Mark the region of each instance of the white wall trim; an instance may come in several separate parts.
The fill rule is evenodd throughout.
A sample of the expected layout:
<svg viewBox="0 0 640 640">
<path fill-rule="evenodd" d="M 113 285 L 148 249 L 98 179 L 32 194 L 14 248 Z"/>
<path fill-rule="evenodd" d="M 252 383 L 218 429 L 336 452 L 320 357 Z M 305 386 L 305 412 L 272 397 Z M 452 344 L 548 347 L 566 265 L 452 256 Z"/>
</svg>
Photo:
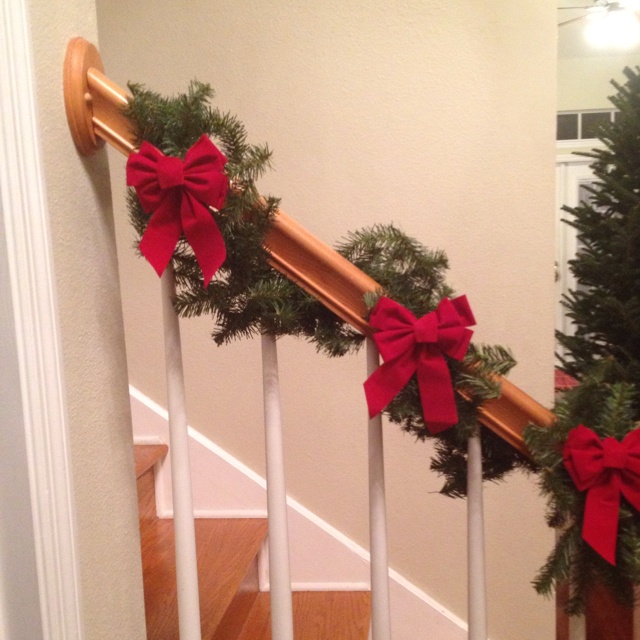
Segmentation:
<svg viewBox="0 0 640 640">
<path fill-rule="evenodd" d="M 348 583 L 342 582 L 338 583 L 326 582 L 318 583 L 320 582 L 292 582 L 291 586 L 292 592 L 301 591 L 370 591 L 370 584 L 366 582 L 356 582 Z"/>
<path fill-rule="evenodd" d="M 574 153 L 568 154 L 564 153 L 556 156 L 556 165 L 565 164 L 569 164 L 590 165 L 593 161 L 593 159 L 582 156 L 578 153 Z"/>
<path fill-rule="evenodd" d="M 587 139 L 571 140 L 562 140 L 556 141 L 556 146 L 558 150 L 577 149 L 589 151 L 597 147 L 602 148 L 605 146 L 599 138 L 591 138 Z"/>
<path fill-rule="evenodd" d="M 467 623 L 438 602 L 422 590 L 394 570 L 390 569 L 389 576 L 394 583 L 413 595 L 420 601 L 428 606 L 466 632 L 469 629 Z"/>
<path fill-rule="evenodd" d="M 198 519 L 217 518 L 227 519 L 242 518 L 267 518 L 267 511 L 260 509 L 200 509 L 194 508 L 194 518 Z M 171 510 L 165 510 L 161 516 L 159 513 L 159 517 L 166 518 L 172 518 L 173 514 Z"/>
<path fill-rule="evenodd" d="M 38 134 L 31 41 L 25 0 L 11 0 L 0 3 L 0 157 L 0 188 L 5 229 L 21 386 L 36 549 L 36 556 L 44 637 L 48 640 L 75 640 L 83 637 L 72 483 L 69 469 L 68 430 L 48 217 Z"/>
<path fill-rule="evenodd" d="M 392 622 L 395 640 L 414 639 L 416 628 L 432 629 L 432 636 L 441 640 L 459 640 L 466 636 L 467 624 L 461 619 L 397 572 L 390 568 L 389 573 L 392 604 Z M 369 552 L 311 511 L 289 496 L 286 502 L 290 511 L 290 541 L 293 549 L 296 544 L 296 522 L 305 521 L 308 533 L 312 529 L 325 533 L 317 539 L 329 543 L 333 551 L 325 549 L 322 555 L 327 564 L 335 549 L 340 548 L 345 564 L 353 568 L 353 574 L 339 576 L 339 580 L 321 578 L 312 582 L 295 578 L 295 564 L 292 568 L 292 590 L 361 590 L 369 588 L 368 576 L 370 556 Z M 167 411 L 131 385 L 134 441 L 138 444 L 149 444 L 167 441 Z M 201 482 L 196 476 L 201 463 L 196 462 L 204 452 L 208 452 L 208 463 L 201 465 L 208 469 L 216 468 L 221 460 L 263 491 L 266 486 L 265 479 L 193 428 L 189 426 L 189 435 L 193 442 L 198 444 L 197 456 L 192 456 L 192 482 L 195 489 Z M 265 509 L 255 508 L 255 498 L 251 498 L 249 507 L 237 509 L 202 508 L 194 496 L 195 517 L 265 517 Z M 156 486 L 160 491 L 158 514 L 162 517 L 171 517 L 171 504 L 164 494 L 160 477 L 169 475 L 164 462 L 156 475 Z M 267 549 L 264 544 L 263 550 L 259 556 L 258 567 L 260 590 L 268 590 L 269 586 Z M 208 495 L 215 495 L 218 487 L 209 487 Z"/>
</svg>

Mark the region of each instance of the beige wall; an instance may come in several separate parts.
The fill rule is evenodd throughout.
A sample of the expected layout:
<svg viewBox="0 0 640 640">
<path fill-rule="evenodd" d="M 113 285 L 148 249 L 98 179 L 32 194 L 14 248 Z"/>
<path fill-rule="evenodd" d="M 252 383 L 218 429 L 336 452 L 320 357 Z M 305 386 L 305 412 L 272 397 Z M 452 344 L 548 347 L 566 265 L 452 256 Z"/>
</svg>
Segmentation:
<svg viewBox="0 0 640 640">
<path fill-rule="evenodd" d="M 94 0 L 31 0 L 29 4 L 37 91 L 38 110 L 48 206 L 50 213 L 67 404 L 70 424 L 70 449 L 78 533 L 78 554 L 81 576 L 81 608 L 88 640 L 145 639 L 141 568 L 124 339 L 107 159 L 104 152 L 84 162 L 77 155 L 66 123 L 62 91 L 62 67 L 67 40 L 77 34 L 96 40 L 96 20 Z"/>
<path fill-rule="evenodd" d="M 321 3 L 161 0 L 151 3 L 97 0 L 101 50 L 108 74 L 122 85 L 132 79 L 166 94 L 184 89 L 191 78 L 212 82 L 218 93 L 218 104 L 243 119 L 254 142 L 267 142 L 275 151 L 275 169 L 261 184 L 262 190 L 283 197 L 283 208 L 326 242 L 334 243 L 349 230 L 378 222 L 395 222 L 430 247 L 447 249 L 452 266 L 449 283 L 469 296 L 479 323 L 476 340 L 510 346 L 521 363 L 512 378 L 541 401 L 550 402 L 553 360 L 553 265 L 555 61 L 555 12 L 552 0 L 532 3 L 486 0 L 434 3 L 330 0 Z M 285 339 L 280 344 L 286 437 L 286 471 L 292 496 L 366 547 L 366 429 L 361 384 L 366 374 L 363 357 L 327 361 L 306 344 Z M 460 616 L 466 617 L 465 503 L 436 495 L 441 482 L 428 471 L 430 449 L 389 426 L 385 427 L 392 566 Z M 486 487 L 491 638 L 497 640 L 552 638 L 553 607 L 533 593 L 530 582 L 551 546 L 552 536 L 543 522 L 543 505 L 531 480 L 518 476 L 499 486 Z M 211 323 L 207 318 L 183 322 L 190 423 L 261 474 L 264 470 L 258 340 L 217 349 L 208 338 Z M 154 271 L 131 251 L 133 235 L 125 219 L 123 158 L 114 154 L 111 163 L 131 384 L 164 405 L 159 287 Z"/>
<path fill-rule="evenodd" d="M 608 98 L 616 92 L 611 83 L 612 78 L 623 84 L 626 79 L 623 73 L 625 66 L 635 67 L 640 64 L 640 52 L 623 55 L 610 55 L 564 58 L 558 59 L 558 111 L 565 111 L 591 109 L 609 109 L 614 108 Z"/>
</svg>

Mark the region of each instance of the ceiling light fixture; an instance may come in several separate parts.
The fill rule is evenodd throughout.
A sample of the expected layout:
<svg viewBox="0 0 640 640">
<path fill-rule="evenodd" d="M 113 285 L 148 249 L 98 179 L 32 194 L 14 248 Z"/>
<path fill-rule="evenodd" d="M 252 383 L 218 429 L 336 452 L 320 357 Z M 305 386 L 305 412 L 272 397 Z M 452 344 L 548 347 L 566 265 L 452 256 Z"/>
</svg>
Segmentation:
<svg viewBox="0 0 640 640">
<path fill-rule="evenodd" d="M 636 2 L 605 2 L 588 9 L 587 22 L 584 33 L 585 39 L 594 47 L 601 48 L 630 49 L 640 43 L 640 20 L 634 10 L 638 7 Z"/>
</svg>

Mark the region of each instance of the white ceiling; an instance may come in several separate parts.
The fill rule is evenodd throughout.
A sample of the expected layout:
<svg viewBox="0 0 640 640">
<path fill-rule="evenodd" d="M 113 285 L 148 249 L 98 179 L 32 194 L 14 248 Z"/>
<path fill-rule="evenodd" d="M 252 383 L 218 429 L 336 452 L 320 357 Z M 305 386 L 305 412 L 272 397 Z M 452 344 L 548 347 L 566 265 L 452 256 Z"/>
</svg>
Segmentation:
<svg viewBox="0 0 640 640">
<path fill-rule="evenodd" d="M 591 47 L 584 41 L 583 35 L 583 31 L 585 24 L 585 20 L 577 20 L 577 21 L 558 27 L 558 58 L 587 57 L 595 57 L 609 55 L 619 55 L 620 51 L 605 51 Z M 595 4 L 590 0 L 558 0 L 557 20 L 558 24 L 565 21 L 582 16 L 586 14 L 585 10 L 575 9 L 560 9 L 564 7 L 589 6 Z M 639 54 L 639 64 L 640 62 L 640 45 L 631 51 Z"/>
</svg>

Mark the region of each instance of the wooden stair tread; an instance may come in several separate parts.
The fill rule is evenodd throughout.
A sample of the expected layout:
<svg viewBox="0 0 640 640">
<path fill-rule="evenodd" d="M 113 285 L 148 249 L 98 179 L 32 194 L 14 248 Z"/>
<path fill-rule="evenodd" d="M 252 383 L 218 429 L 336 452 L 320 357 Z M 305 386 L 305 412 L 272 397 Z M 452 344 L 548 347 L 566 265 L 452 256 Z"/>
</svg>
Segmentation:
<svg viewBox="0 0 640 640">
<path fill-rule="evenodd" d="M 214 634 L 237 592 L 250 574 L 267 529 L 266 519 L 247 519 L 196 519 L 195 526 L 199 581 L 202 633 L 203 640 L 210 640 Z M 178 621 L 173 519 L 156 519 L 152 521 L 141 522 L 141 536 L 145 605 L 147 624 L 147 637 L 151 640 L 178 640 Z"/>
<path fill-rule="evenodd" d="M 267 522 L 263 519 L 195 519 L 200 600 L 202 640 L 271 640 L 269 593 L 258 593 L 257 556 L 267 532 Z M 159 519 L 156 514 L 153 466 L 168 453 L 166 445 L 136 445 L 135 452 L 139 505 L 147 640 L 179 640 L 175 555 L 174 524 L 172 519 Z M 370 615 L 370 592 L 294 592 L 293 597 L 294 631 L 296 640 L 367 640 Z"/>
<path fill-rule="evenodd" d="M 134 448 L 135 468 L 136 472 L 136 479 L 140 478 L 146 471 L 152 468 L 155 463 L 165 457 L 168 451 L 168 446 L 165 444 L 160 444 L 156 445 L 135 445 Z"/>
<path fill-rule="evenodd" d="M 294 635 L 296 640 L 366 640 L 368 636 L 370 615 L 370 593 L 363 591 L 334 592 L 326 591 L 293 592 Z M 269 605 L 270 593 L 259 593 L 238 640 L 272 640 Z"/>
</svg>

